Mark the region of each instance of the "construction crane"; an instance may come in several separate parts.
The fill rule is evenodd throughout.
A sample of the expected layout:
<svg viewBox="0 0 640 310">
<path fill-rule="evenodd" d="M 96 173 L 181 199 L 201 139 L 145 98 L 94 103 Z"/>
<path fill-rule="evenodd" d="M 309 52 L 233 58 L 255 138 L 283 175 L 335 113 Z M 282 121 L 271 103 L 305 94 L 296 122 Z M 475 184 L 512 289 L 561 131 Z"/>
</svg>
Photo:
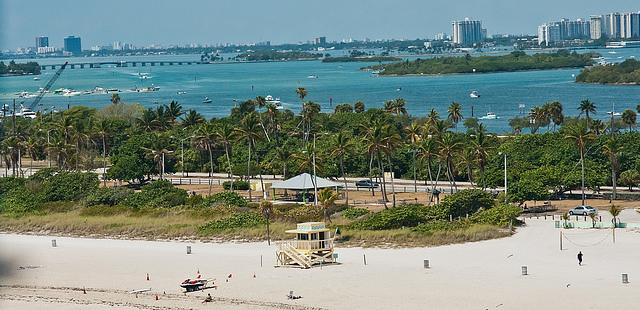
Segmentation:
<svg viewBox="0 0 640 310">
<path fill-rule="evenodd" d="M 66 67 L 68 63 L 69 62 L 65 62 L 55 73 L 47 83 L 43 89 L 42 89 L 34 100 L 30 105 L 29 108 L 32 110 L 34 110 L 38 104 L 60 76 Z"/>
</svg>

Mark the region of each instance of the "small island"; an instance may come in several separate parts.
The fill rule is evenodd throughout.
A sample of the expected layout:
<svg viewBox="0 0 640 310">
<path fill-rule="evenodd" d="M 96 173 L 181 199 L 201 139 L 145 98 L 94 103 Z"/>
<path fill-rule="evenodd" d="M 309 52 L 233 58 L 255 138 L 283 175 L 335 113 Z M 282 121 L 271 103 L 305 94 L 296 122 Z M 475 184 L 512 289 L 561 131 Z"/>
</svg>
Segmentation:
<svg viewBox="0 0 640 310">
<path fill-rule="evenodd" d="M 413 61 L 408 61 L 372 66 L 362 69 L 381 70 L 380 75 L 420 75 L 425 74 L 429 75 L 442 74 L 467 73 L 482 73 L 505 72 L 532 70 L 542 70 L 566 68 L 580 68 L 592 65 L 594 62 L 593 58 L 599 56 L 594 53 L 589 53 L 579 54 L 575 52 L 570 52 L 566 50 L 560 50 L 553 53 L 540 53 L 529 55 L 521 51 L 515 51 L 503 56 L 485 56 L 473 57 L 468 54 L 463 57 L 441 57 L 429 59 L 417 59 Z"/>
<path fill-rule="evenodd" d="M 320 53 L 313 53 L 298 51 L 251 51 L 242 53 L 232 58 L 237 61 L 279 61 L 302 60 L 313 60 L 322 58 L 324 55 Z"/>
<path fill-rule="evenodd" d="M 41 70 L 40 65 L 36 62 L 30 62 L 18 64 L 11 60 L 8 65 L 1 61 L 0 62 L 0 76 L 5 76 L 28 75 L 39 75 Z"/>
<path fill-rule="evenodd" d="M 361 51 L 355 50 L 351 50 L 349 56 L 332 56 L 326 57 L 321 61 L 326 63 L 345 62 L 390 62 L 401 61 L 402 59 L 397 57 L 391 56 L 386 52 L 379 55 L 371 54 Z"/>
<path fill-rule="evenodd" d="M 581 73 L 576 78 L 576 82 L 583 83 L 615 84 L 622 85 L 640 85 L 640 61 L 633 59 L 628 59 L 621 63 L 596 66 L 583 69 Z"/>
</svg>

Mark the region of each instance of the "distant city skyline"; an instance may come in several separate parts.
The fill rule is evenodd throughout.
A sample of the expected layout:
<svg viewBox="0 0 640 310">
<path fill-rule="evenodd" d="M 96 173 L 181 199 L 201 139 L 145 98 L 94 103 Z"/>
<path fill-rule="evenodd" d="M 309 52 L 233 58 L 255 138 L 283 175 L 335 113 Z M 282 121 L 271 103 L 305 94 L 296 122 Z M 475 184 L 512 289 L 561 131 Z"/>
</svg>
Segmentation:
<svg viewBox="0 0 640 310">
<path fill-rule="evenodd" d="M 640 10 L 637 1 L 626 0 L 596 1 L 560 1 L 544 0 L 525 2 L 502 0 L 459 0 L 455 2 L 430 2 L 415 0 L 400 0 L 382 3 L 375 2 L 326 0 L 321 2 L 303 2 L 292 0 L 225 2 L 194 0 L 178 2 L 166 0 L 140 1 L 113 0 L 108 2 L 61 0 L 56 1 L 34 0 L 0 0 L 0 50 L 34 46 L 34 39 L 39 36 L 49 37 L 49 46 L 63 47 L 63 38 L 74 35 L 81 37 L 83 50 L 98 45 L 110 45 L 114 42 L 124 42 L 139 46 L 159 45 L 212 44 L 229 43 L 242 44 L 269 41 L 273 44 L 305 42 L 321 36 L 330 41 L 340 41 L 344 39 L 403 39 L 432 38 L 440 32 L 451 34 L 451 21 L 467 18 L 481 21 L 490 34 L 536 34 L 536 27 L 543 23 L 564 18 L 587 18 L 591 15 Z"/>
</svg>

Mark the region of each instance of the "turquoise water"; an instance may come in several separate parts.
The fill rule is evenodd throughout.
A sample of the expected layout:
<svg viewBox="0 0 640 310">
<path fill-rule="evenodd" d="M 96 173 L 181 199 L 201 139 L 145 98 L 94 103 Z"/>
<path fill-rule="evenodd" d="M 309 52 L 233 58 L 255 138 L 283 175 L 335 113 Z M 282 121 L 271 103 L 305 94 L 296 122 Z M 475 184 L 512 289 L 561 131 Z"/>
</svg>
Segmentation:
<svg viewBox="0 0 640 310">
<path fill-rule="evenodd" d="M 194 108 L 207 117 L 226 116 L 234 105 L 234 101 L 269 95 L 281 98 L 285 107 L 298 112 L 300 104 L 295 92 L 296 87 L 306 87 L 309 94 L 307 99 L 320 103 L 324 111 L 331 111 L 336 104 L 361 100 L 369 107 L 381 107 L 385 101 L 399 97 L 406 99 L 408 112 L 414 115 L 426 115 L 433 107 L 445 116 L 447 107 L 453 100 L 462 103 L 464 117 L 471 116 L 472 105 L 476 118 L 492 111 L 498 115 L 499 119 L 482 121 L 492 132 L 509 132 L 508 119 L 520 114 L 519 104 L 524 104 L 526 112 L 532 107 L 555 99 L 563 103 L 566 115 L 578 115 L 577 107 L 580 101 L 587 98 L 595 102 L 599 110 L 595 117 L 605 117 L 615 103 L 615 111 L 635 107 L 640 101 L 640 86 L 618 86 L 586 85 L 574 83 L 572 75 L 580 73 L 577 69 L 487 74 L 432 76 L 380 77 L 358 70 L 367 63 L 322 63 L 318 61 L 293 62 L 214 64 L 210 65 L 168 66 L 86 69 L 66 69 L 53 88 L 68 88 L 78 90 L 90 90 L 97 86 L 125 90 L 120 95 L 124 102 L 137 102 L 150 107 L 176 99 L 186 109 Z M 34 81 L 32 76 L 0 78 L 0 103 L 8 103 L 21 91 L 35 92 L 47 82 L 55 70 L 45 70 L 39 81 Z M 97 94 L 68 97 L 49 94 L 41 102 L 44 108 L 64 109 L 68 105 L 81 105 L 100 107 L 110 104 L 110 94 Z M 611 54 L 609 50 L 596 50 L 610 62 L 623 60 L 630 57 L 640 57 L 640 49 L 620 49 Z M 181 55 L 177 56 L 143 56 L 119 58 L 117 60 L 199 60 L 199 55 Z M 157 92 L 141 93 L 127 92 L 134 87 L 145 87 L 153 85 L 161 87 Z M 477 90 L 482 98 L 473 99 L 468 96 L 471 90 Z M 86 62 L 96 60 L 91 58 L 71 58 L 72 62 Z M 60 59 L 44 59 L 41 63 L 59 63 L 65 61 Z M 148 74 L 149 80 L 139 80 L 138 73 Z M 201 103 L 204 97 L 208 97 L 214 102 L 206 104 Z M 28 104 L 34 99 L 17 99 Z M 318 79 L 308 79 L 308 75 L 317 75 Z M 182 95 L 177 95 L 177 91 L 187 91 Z"/>
</svg>

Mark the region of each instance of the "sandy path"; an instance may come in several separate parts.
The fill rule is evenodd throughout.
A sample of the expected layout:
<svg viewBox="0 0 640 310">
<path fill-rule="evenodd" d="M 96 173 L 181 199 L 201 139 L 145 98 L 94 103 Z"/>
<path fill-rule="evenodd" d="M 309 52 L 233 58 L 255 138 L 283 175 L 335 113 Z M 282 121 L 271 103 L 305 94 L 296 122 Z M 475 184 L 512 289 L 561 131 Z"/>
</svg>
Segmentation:
<svg viewBox="0 0 640 310">
<path fill-rule="evenodd" d="M 616 230 L 616 244 L 611 243 L 611 230 L 565 230 L 564 251 L 559 251 L 559 229 L 554 229 L 552 220 L 528 220 L 527 225 L 511 238 L 431 248 L 397 249 L 371 249 L 351 248 L 338 250 L 340 265 L 305 270 L 271 267 L 275 261 L 273 248 L 263 243 L 221 244 L 193 243 L 193 255 L 185 254 L 186 243 L 84 239 L 55 237 L 59 247 L 51 248 L 51 236 L 0 235 L 0 256 L 9 260 L 13 277 L 1 280 L 0 309 L 24 309 L 26 305 L 46 305 L 47 309 L 64 309 L 62 301 L 76 309 L 100 309 L 107 307 L 122 309 L 269 309 L 317 307 L 331 309 L 390 309 L 394 308 L 415 309 L 634 309 L 640 302 L 640 231 Z M 198 271 L 208 277 L 217 278 L 218 288 L 183 296 L 177 286 L 180 281 Z M 153 291 L 136 297 L 126 291 L 151 287 Z M 290 301 L 284 296 L 291 290 L 304 297 L 300 300 Z M 213 305 L 200 303 L 207 292 L 217 299 Z M 584 266 L 577 266 L 576 253 L 584 252 Z M 621 273 L 629 273 L 631 284 L 621 284 Z M 632 210 L 625 210 L 622 217 L 637 218 Z M 528 266 L 529 276 L 521 276 L 522 265 Z M 432 269 L 423 268 L 423 259 L 429 259 Z M 40 266 L 34 269 L 15 270 L 19 266 Z M 86 296 L 82 291 L 66 288 L 88 288 Z M 261 254 L 264 267 L 259 267 Z M 150 281 L 146 281 L 146 273 L 150 273 Z M 224 281 L 230 273 L 232 277 L 228 282 Z M 366 253 L 367 265 L 362 264 Z"/>
</svg>

